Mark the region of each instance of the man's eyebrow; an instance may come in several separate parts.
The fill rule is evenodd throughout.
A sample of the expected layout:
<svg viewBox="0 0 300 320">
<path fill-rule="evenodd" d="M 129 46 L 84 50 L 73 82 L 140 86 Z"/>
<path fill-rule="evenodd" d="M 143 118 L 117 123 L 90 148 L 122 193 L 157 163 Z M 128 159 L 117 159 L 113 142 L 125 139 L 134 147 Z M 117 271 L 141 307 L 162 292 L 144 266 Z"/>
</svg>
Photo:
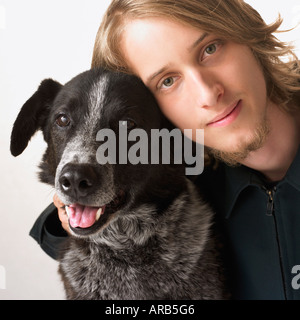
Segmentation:
<svg viewBox="0 0 300 320">
<path fill-rule="evenodd" d="M 167 66 L 165 66 L 163 67 L 148 77 L 146 81 L 146 84 L 150 84 L 157 76 L 164 72 L 167 68 Z"/>
<path fill-rule="evenodd" d="M 188 51 L 191 51 L 199 45 L 209 34 L 206 32 L 200 36 L 188 49 Z"/>
<path fill-rule="evenodd" d="M 165 71 L 168 67 L 169 66 L 165 66 L 163 67 L 151 75 L 147 78 L 145 83 L 149 85 L 156 77 Z M 205 32 L 205 33 L 200 36 L 200 37 L 186 50 L 191 51 L 199 45 L 209 34 Z"/>
</svg>

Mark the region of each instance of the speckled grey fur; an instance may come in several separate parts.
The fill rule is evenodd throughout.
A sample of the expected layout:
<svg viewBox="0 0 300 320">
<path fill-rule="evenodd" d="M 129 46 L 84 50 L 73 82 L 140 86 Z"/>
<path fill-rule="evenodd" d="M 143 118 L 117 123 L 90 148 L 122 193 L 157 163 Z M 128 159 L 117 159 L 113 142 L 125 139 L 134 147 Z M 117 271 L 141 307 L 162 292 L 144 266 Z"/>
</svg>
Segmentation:
<svg viewBox="0 0 300 320">
<path fill-rule="evenodd" d="M 199 198 L 192 183 L 187 180 L 185 189 L 179 197 L 175 199 L 168 209 L 161 217 L 157 218 L 155 212 L 155 204 L 141 206 L 132 210 L 130 215 L 116 219 L 102 232 L 98 234 L 88 241 L 71 239 L 70 240 L 60 266 L 60 271 L 63 277 L 68 299 L 225 299 L 229 297 L 221 264 L 220 252 L 217 248 L 216 240 L 210 232 L 212 212 Z"/>
</svg>

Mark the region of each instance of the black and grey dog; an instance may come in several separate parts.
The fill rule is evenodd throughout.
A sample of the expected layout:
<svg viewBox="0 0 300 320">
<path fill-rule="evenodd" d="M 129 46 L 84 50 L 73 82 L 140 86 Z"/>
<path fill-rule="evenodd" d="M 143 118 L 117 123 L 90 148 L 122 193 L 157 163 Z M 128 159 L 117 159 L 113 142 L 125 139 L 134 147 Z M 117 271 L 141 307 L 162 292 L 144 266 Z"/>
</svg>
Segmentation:
<svg viewBox="0 0 300 320">
<path fill-rule="evenodd" d="M 228 297 L 216 239 L 211 232 L 213 214 L 209 207 L 201 200 L 194 185 L 184 174 L 183 165 L 113 163 L 99 164 L 96 156 L 98 148 L 106 142 L 96 140 L 100 129 L 111 129 L 118 137 L 121 125 L 125 123 L 127 131 L 140 127 L 150 135 L 150 130 L 166 128 L 170 125 L 160 111 L 152 95 L 138 78 L 97 68 L 78 75 L 64 86 L 50 79 L 44 80 L 38 89 L 22 108 L 14 124 L 11 139 L 11 152 L 15 157 L 23 152 L 34 133 L 41 129 L 48 146 L 41 163 L 40 181 L 53 185 L 61 200 L 66 204 L 71 234 L 62 253 L 59 268 L 68 299 L 223 299 Z M 119 159 L 118 148 L 119 139 L 116 140 L 115 158 Z M 135 143 L 127 140 L 127 149 Z"/>
</svg>

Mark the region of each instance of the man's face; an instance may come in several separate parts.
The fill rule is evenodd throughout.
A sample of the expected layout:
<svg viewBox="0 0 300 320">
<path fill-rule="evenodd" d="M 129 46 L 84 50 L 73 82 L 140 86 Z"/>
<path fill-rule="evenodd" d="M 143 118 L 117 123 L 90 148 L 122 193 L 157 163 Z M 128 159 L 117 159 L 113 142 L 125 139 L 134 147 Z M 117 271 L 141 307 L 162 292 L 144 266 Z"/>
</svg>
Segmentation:
<svg viewBox="0 0 300 320">
<path fill-rule="evenodd" d="M 265 79 L 258 63 L 249 47 L 221 39 L 215 35 L 168 20 L 158 18 L 140 19 L 130 21 L 125 27 L 121 44 L 124 55 L 133 71 L 138 75 L 154 94 L 164 114 L 180 129 L 205 129 L 205 145 L 214 149 L 229 153 L 242 151 L 255 141 L 258 132 L 264 132 L 268 103 Z"/>
</svg>

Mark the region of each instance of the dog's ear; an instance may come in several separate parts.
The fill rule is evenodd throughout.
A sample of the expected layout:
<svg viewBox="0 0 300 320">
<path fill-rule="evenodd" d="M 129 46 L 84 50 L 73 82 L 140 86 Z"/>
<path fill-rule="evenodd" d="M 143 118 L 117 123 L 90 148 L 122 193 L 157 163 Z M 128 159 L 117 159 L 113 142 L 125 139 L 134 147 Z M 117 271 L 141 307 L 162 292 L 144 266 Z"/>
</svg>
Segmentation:
<svg viewBox="0 0 300 320">
<path fill-rule="evenodd" d="M 29 141 L 36 131 L 40 129 L 50 109 L 52 103 L 63 85 L 51 79 L 46 79 L 42 81 L 37 91 L 26 102 L 21 109 L 13 126 L 11 137 L 10 151 L 13 156 L 18 156 L 24 151 L 27 146 Z"/>
</svg>

